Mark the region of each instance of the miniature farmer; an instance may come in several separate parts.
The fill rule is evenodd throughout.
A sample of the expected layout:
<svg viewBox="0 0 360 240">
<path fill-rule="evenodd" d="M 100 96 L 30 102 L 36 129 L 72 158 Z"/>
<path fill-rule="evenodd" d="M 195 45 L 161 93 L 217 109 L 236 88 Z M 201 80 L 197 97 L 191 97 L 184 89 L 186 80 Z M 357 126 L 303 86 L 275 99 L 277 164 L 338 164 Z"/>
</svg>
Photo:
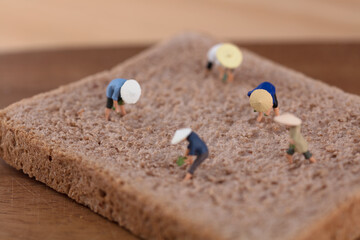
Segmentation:
<svg viewBox="0 0 360 240">
<path fill-rule="evenodd" d="M 220 64 L 218 60 L 217 61 L 216 53 L 217 49 L 222 45 L 222 43 L 218 43 L 210 48 L 207 54 L 207 62 L 208 60 L 206 67 L 206 76 L 211 71 L 214 65 L 214 64 L 218 65 Z"/>
<path fill-rule="evenodd" d="M 185 160 L 187 164 L 187 165 L 191 165 L 185 177 L 184 176 L 184 181 L 190 180 L 192 177 L 196 169 L 208 156 L 209 155 L 207 146 L 206 145 L 202 139 L 194 132 L 189 128 L 183 128 L 185 129 L 180 129 L 176 131 L 174 136 L 171 142 L 172 144 L 176 144 L 186 139 L 189 143 L 185 155 Z M 193 161 L 193 156 L 197 156 L 196 157 L 195 161 Z"/>
<path fill-rule="evenodd" d="M 112 80 L 108 86 L 106 91 L 107 101 L 105 112 L 105 116 L 106 120 L 109 120 L 111 110 L 114 106 L 116 112 L 120 114 L 120 111 L 123 116 L 127 114 L 126 113 L 124 106 L 125 103 L 130 104 L 134 104 L 139 100 L 141 93 L 141 88 L 139 84 L 136 80 L 131 80 L 133 79 L 128 80 L 119 78 Z"/>
<path fill-rule="evenodd" d="M 283 114 L 275 117 L 274 120 L 275 121 L 281 124 L 283 124 L 290 128 L 289 132 L 290 134 L 290 144 L 286 156 L 290 164 L 291 163 L 293 162 L 292 155 L 296 152 L 301 153 L 304 155 L 305 159 L 308 159 L 311 163 L 315 163 L 316 161 L 315 159 L 309 151 L 308 149 L 308 145 L 306 141 L 300 132 L 301 124 L 302 120 L 297 117 L 289 113 L 285 113 Z"/>
<path fill-rule="evenodd" d="M 278 103 L 276 95 L 276 90 L 274 85 L 269 82 L 263 82 L 254 89 L 253 90 L 248 92 L 248 96 L 250 97 L 250 104 L 254 110 L 254 111 L 258 112 L 258 114 L 257 121 L 260 122 L 262 118 L 264 113 L 266 114 L 264 115 L 269 115 L 271 111 L 271 108 L 273 108 L 276 116 L 279 116 L 279 112 Z"/>
<path fill-rule="evenodd" d="M 222 67 L 220 69 L 220 77 L 225 83 L 227 80 L 231 83 L 234 79 L 234 72 L 237 67 L 239 67 L 242 62 L 243 58 L 242 53 L 238 47 L 234 45 L 229 43 L 225 43 L 218 47 L 216 51 L 216 57 Z"/>
</svg>

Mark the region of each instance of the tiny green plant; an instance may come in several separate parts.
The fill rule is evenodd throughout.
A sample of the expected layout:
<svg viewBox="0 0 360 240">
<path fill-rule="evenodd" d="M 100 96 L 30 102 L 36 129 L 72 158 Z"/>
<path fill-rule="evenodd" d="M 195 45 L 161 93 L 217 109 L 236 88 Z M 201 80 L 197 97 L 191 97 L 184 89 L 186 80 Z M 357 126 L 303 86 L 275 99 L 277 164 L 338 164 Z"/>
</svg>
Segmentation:
<svg viewBox="0 0 360 240">
<path fill-rule="evenodd" d="M 222 80 L 225 84 L 227 81 L 227 74 L 226 72 L 223 76 Z"/>
<path fill-rule="evenodd" d="M 176 162 L 176 163 L 178 166 L 182 166 L 185 162 L 186 157 L 182 156 L 179 156 Z"/>
</svg>

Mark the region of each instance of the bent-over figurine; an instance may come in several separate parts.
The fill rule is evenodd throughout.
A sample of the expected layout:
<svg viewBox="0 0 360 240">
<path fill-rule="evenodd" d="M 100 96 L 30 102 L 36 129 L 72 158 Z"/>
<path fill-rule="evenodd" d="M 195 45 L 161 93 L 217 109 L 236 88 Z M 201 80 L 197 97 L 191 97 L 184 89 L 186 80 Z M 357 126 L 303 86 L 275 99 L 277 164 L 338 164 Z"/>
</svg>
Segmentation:
<svg viewBox="0 0 360 240">
<path fill-rule="evenodd" d="M 308 149 L 308 144 L 307 142 L 301 134 L 300 132 L 302 120 L 292 114 L 288 113 L 285 113 L 281 115 L 274 118 L 274 121 L 287 126 L 290 127 L 289 134 L 290 132 L 290 143 L 289 148 L 287 151 L 286 156 L 289 162 L 290 163 L 294 162 L 292 157 L 295 152 L 301 153 L 304 155 L 305 159 L 308 159 L 311 163 L 315 163 L 316 161 Z"/>
<path fill-rule="evenodd" d="M 172 144 L 176 144 L 186 139 L 189 143 L 189 144 L 185 153 L 185 161 L 187 165 L 191 165 L 186 175 L 183 180 L 186 181 L 191 179 L 197 167 L 206 159 L 207 159 L 209 154 L 208 149 L 206 145 L 202 139 L 194 132 L 189 128 L 183 128 L 185 129 L 180 129 L 176 131 L 174 136 L 171 142 Z M 195 161 L 193 160 L 193 156 L 197 156 L 196 157 Z"/>
<path fill-rule="evenodd" d="M 106 92 L 107 100 L 105 112 L 105 119 L 109 121 L 111 109 L 114 108 L 117 113 L 121 113 L 122 116 L 126 115 L 124 104 L 132 104 L 136 103 L 139 99 L 141 94 L 141 88 L 138 82 L 132 79 L 128 80 L 126 79 L 118 78 L 111 81 L 107 87 Z"/>
<path fill-rule="evenodd" d="M 279 116 L 279 112 L 278 101 L 276 95 L 276 89 L 274 85 L 269 82 L 263 82 L 254 89 L 248 92 L 248 93 L 250 104 L 254 110 L 254 111 L 258 112 L 257 122 L 258 121 L 259 123 L 262 119 L 264 112 L 266 116 L 271 114 L 271 108 L 273 108 L 276 116 Z"/>
<path fill-rule="evenodd" d="M 234 72 L 237 67 L 239 67 L 242 62 L 243 58 L 242 52 L 240 50 L 236 45 L 228 43 L 225 43 L 218 47 L 216 51 L 216 57 L 222 67 L 220 69 L 220 73 L 219 77 L 225 82 L 233 82 L 234 78 Z"/>
</svg>

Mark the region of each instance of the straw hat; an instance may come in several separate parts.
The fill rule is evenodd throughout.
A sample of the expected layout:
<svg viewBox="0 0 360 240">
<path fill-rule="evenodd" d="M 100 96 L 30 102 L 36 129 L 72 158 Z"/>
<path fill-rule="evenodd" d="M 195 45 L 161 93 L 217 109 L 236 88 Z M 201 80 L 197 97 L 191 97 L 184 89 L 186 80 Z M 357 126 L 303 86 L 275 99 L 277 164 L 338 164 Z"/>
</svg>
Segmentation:
<svg viewBox="0 0 360 240">
<path fill-rule="evenodd" d="M 302 123 L 301 119 L 300 119 L 294 115 L 290 113 L 285 113 L 283 114 L 275 117 L 274 120 L 275 121 L 281 124 L 284 124 L 290 126 L 297 126 L 301 124 Z"/>
<path fill-rule="evenodd" d="M 129 104 L 133 104 L 137 102 L 139 99 L 141 95 L 141 88 L 139 84 L 136 80 L 130 79 L 131 80 L 127 80 L 121 88 L 120 92 L 121 96 L 125 103 Z"/>
<path fill-rule="evenodd" d="M 191 133 L 192 132 L 191 128 L 182 128 L 184 129 L 180 129 L 175 132 L 173 139 L 172 138 L 171 144 L 176 144 L 182 141 L 188 137 Z"/>
<path fill-rule="evenodd" d="M 258 89 L 254 91 L 253 91 L 251 95 L 250 96 L 250 104 L 254 110 L 255 110 L 258 112 L 265 112 L 269 110 L 273 105 L 273 99 L 270 93 L 263 89 Z"/>
<path fill-rule="evenodd" d="M 224 43 L 226 44 L 223 44 L 218 48 L 216 52 L 216 56 L 219 61 L 224 67 L 232 69 L 237 68 L 242 62 L 243 58 L 242 54 L 240 50 L 237 46 L 234 45 L 229 43 Z"/>
</svg>

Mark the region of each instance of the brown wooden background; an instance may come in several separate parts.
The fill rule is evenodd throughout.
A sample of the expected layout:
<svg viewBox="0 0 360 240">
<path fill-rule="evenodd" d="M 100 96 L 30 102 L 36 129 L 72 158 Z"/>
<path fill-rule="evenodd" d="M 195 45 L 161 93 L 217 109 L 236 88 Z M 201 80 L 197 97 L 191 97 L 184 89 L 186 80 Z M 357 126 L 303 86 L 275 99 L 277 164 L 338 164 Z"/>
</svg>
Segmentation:
<svg viewBox="0 0 360 240">
<path fill-rule="evenodd" d="M 138 239 L 130 233 L 73 201 L 67 197 L 24 175 L 21 171 L 17 171 L 8 166 L 0 158 L 0 239 Z M 79 79 L 86 76 L 109 68 L 146 48 L 147 46 L 136 47 L 117 47 L 45 51 L 5 54 L 0 55 L 0 108 L 26 97 L 36 94 Z M 349 92 L 360 95 L 360 43 L 355 42 L 341 43 L 319 43 L 315 43 L 239 44 L 260 54 L 313 77 L 339 87 Z"/>
</svg>

